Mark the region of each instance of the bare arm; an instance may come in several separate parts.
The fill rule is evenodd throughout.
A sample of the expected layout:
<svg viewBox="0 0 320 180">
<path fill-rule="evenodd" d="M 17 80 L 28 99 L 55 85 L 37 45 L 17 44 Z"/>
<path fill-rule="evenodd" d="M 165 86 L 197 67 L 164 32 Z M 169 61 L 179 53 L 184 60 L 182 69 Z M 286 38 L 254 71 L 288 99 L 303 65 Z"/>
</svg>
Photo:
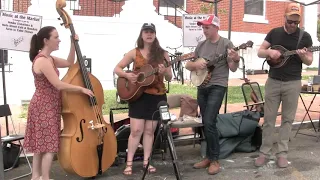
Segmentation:
<svg viewBox="0 0 320 180">
<path fill-rule="evenodd" d="M 197 62 L 192 61 L 188 61 L 185 66 L 185 68 L 189 70 L 190 71 L 195 71 L 197 68 L 198 67 Z"/>
<path fill-rule="evenodd" d="M 122 70 L 128 65 L 132 63 L 135 56 L 135 49 L 132 50 L 125 54 L 125 55 L 121 61 L 116 65 L 114 69 L 114 73 L 118 75 L 118 77 L 125 77 L 125 78 L 127 77 L 127 73 Z"/>
<path fill-rule="evenodd" d="M 308 66 L 310 66 L 312 64 L 313 60 L 313 53 L 308 51 L 307 51 L 305 55 L 306 56 L 300 56 L 303 63 L 307 65 Z"/>
<path fill-rule="evenodd" d="M 267 58 L 269 55 L 269 48 L 271 44 L 267 41 L 265 39 L 264 41 L 260 47 L 258 51 L 258 57 L 263 58 Z"/>
<path fill-rule="evenodd" d="M 164 75 L 165 75 L 165 79 L 168 81 L 171 81 L 172 77 L 172 66 L 170 66 L 166 68 L 166 71 Z M 170 60 L 168 59 L 170 59 L 168 54 L 169 53 L 165 52 L 164 56 L 167 62 L 169 63 Z"/>
<path fill-rule="evenodd" d="M 55 66 L 59 68 L 61 68 L 70 67 L 73 63 L 74 65 L 75 57 L 75 48 L 74 43 L 71 39 L 71 44 L 69 54 L 67 60 L 66 60 L 62 58 L 52 56 L 54 60 Z"/>
<path fill-rule="evenodd" d="M 240 57 L 238 53 L 238 52 L 234 51 L 236 50 L 231 49 L 235 47 L 234 46 L 232 42 L 231 41 L 228 45 L 228 55 L 227 60 L 229 69 L 233 72 L 234 72 L 238 69 L 239 65 Z"/>
<path fill-rule="evenodd" d="M 229 69 L 233 72 L 235 72 L 237 70 L 239 66 L 240 57 L 238 54 L 238 56 L 234 58 L 229 58 L 228 56 L 228 63 Z"/>
<path fill-rule="evenodd" d="M 41 57 L 35 62 L 34 68 L 35 67 L 36 67 L 45 75 L 48 80 L 53 86 L 59 90 L 73 91 L 80 92 L 85 89 L 79 86 L 75 86 L 61 81 L 58 76 L 53 67 L 53 64 L 47 58 Z"/>
</svg>

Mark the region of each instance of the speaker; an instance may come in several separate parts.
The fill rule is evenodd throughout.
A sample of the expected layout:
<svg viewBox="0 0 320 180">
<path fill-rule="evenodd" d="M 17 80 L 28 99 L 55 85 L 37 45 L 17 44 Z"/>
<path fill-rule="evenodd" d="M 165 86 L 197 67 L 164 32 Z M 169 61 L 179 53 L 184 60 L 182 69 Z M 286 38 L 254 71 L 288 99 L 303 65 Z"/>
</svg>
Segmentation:
<svg viewBox="0 0 320 180">
<path fill-rule="evenodd" d="M 0 63 L 1 65 L 4 60 L 4 64 L 8 64 L 8 50 L 4 50 L 0 49 Z"/>
</svg>

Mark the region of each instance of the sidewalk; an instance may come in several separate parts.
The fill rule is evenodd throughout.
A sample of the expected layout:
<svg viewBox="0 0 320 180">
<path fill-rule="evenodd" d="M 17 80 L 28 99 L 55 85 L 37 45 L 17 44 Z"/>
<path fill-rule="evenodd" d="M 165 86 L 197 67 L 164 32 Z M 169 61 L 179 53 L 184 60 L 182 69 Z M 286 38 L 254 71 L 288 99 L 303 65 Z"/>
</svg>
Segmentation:
<svg viewBox="0 0 320 180">
<path fill-rule="evenodd" d="M 225 159 L 220 159 L 221 168 L 221 172 L 215 176 L 208 175 L 205 169 L 193 169 L 192 165 L 200 160 L 200 146 L 196 144 L 195 148 L 191 145 L 185 146 L 177 146 L 176 150 L 178 157 L 177 163 L 183 180 L 206 180 L 210 179 L 221 180 L 286 180 L 290 179 L 293 180 L 319 180 L 320 164 L 320 160 L 319 156 L 320 152 L 320 143 L 313 137 L 299 135 L 295 138 L 291 138 L 289 145 L 290 152 L 288 156 L 289 164 L 289 168 L 278 168 L 274 159 L 272 158 L 265 166 L 258 168 L 254 166 L 254 160 L 258 157 L 258 152 L 246 153 L 235 153 Z M 170 154 L 168 153 L 165 160 L 163 161 L 160 154 L 154 155 L 152 164 L 157 168 L 157 173 L 153 174 L 147 174 L 144 180 L 175 180 L 174 169 L 170 158 Z M 135 161 L 133 165 L 133 175 L 129 177 L 122 174 L 126 164 L 121 164 L 117 166 L 110 167 L 103 175 L 95 177 L 98 180 L 106 179 L 111 180 L 139 180 L 143 177 L 142 161 Z M 53 162 L 50 178 L 57 180 L 80 180 L 85 179 L 75 175 L 67 174 L 61 167 L 57 160 Z M 27 164 L 21 164 L 18 168 L 12 170 L 5 173 L 5 179 L 7 180 L 17 176 L 28 171 Z M 30 180 L 31 176 L 22 178 L 20 180 Z M 274 143 L 277 139 L 277 133 L 274 137 Z"/>
</svg>

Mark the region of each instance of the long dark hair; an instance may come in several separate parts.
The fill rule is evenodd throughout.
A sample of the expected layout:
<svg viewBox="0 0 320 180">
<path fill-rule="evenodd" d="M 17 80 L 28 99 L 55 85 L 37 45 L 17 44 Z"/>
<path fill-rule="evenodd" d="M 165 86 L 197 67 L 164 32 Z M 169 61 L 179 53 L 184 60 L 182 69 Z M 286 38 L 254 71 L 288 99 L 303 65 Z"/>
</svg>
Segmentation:
<svg viewBox="0 0 320 180">
<path fill-rule="evenodd" d="M 148 54 L 149 62 L 153 64 L 154 63 L 158 63 L 158 64 L 163 62 L 164 58 L 164 54 L 165 50 L 161 47 L 157 38 L 156 36 L 150 48 L 150 53 Z M 137 47 L 141 49 L 144 48 L 144 42 L 142 38 L 142 34 L 143 30 L 141 30 L 139 36 L 137 40 Z"/>
<path fill-rule="evenodd" d="M 51 32 L 56 29 L 55 27 L 51 26 L 46 26 L 42 28 L 41 28 L 39 32 L 38 33 L 33 35 L 31 41 L 30 46 L 29 57 L 31 62 L 33 62 L 33 61 L 38 54 L 40 50 L 44 47 L 44 39 L 48 39 L 49 41 L 51 34 Z"/>
</svg>

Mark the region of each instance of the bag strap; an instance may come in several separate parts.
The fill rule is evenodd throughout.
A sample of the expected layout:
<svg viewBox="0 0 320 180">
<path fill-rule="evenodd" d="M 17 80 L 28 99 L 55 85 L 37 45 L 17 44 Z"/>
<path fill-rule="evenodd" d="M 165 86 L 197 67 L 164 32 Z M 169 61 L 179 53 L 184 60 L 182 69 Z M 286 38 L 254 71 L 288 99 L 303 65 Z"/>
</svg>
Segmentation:
<svg viewBox="0 0 320 180">
<path fill-rule="evenodd" d="M 298 42 L 296 48 L 297 49 L 298 49 L 298 45 L 299 45 L 302 38 L 304 32 L 303 28 L 299 28 L 300 30 L 300 32 Z"/>
</svg>

